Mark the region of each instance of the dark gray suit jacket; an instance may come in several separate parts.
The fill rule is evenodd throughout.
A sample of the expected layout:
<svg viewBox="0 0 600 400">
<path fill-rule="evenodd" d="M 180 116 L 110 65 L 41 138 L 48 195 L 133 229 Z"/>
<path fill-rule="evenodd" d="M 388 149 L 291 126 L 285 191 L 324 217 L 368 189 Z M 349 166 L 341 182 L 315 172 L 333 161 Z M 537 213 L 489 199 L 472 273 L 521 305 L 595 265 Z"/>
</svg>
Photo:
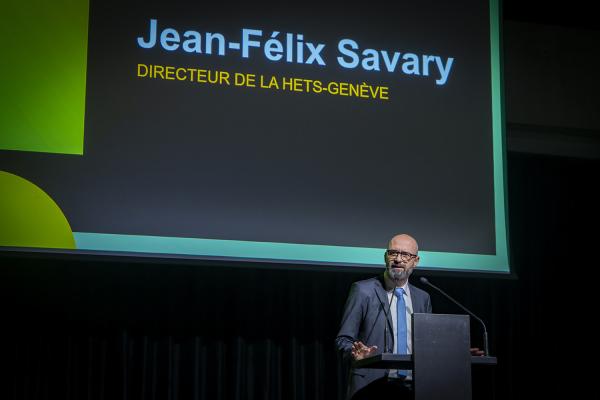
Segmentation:
<svg viewBox="0 0 600 400">
<path fill-rule="evenodd" d="M 342 354 L 344 360 L 349 363 L 352 361 L 351 348 L 353 341 L 361 341 L 368 346 L 377 345 L 376 354 L 385 352 L 384 343 L 385 326 L 387 321 L 387 340 L 388 352 L 392 351 L 394 342 L 392 320 L 388 313 L 388 299 L 383 282 L 383 275 L 377 277 L 353 283 L 344 310 L 340 330 L 336 339 L 336 347 Z M 351 398 L 355 393 L 377 379 L 381 378 L 386 374 L 386 370 L 380 369 L 363 369 L 350 369 L 347 398 Z M 414 313 L 432 313 L 430 297 L 428 293 L 414 286 L 409 284 L 411 299 Z"/>
</svg>

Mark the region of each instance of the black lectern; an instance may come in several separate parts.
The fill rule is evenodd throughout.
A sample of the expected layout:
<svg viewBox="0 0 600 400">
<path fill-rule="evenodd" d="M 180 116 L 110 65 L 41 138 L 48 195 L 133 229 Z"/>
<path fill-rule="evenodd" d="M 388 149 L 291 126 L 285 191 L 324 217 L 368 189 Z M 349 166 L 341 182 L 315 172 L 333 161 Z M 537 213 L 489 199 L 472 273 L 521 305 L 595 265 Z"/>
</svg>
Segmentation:
<svg viewBox="0 0 600 400">
<path fill-rule="evenodd" d="M 355 362 L 353 366 L 357 368 L 397 369 L 412 370 L 415 400 L 471 400 L 472 396 L 471 385 L 471 365 L 496 365 L 497 361 L 495 357 L 471 357 L 470 352 L 470 337 L 469 316 L 465 315 L 430 314 L 417 314 L 412 315 L 412 355 L 404 355 L 384 353 Z"/>
</svg>

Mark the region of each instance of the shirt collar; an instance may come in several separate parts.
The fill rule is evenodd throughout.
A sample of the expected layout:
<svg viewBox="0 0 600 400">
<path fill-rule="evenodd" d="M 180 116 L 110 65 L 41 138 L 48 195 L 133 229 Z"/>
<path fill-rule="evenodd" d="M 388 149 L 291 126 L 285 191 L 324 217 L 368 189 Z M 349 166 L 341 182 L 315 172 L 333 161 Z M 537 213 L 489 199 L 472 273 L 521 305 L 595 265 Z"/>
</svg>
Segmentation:
<svg viewBox="0 0 600 400">
<path fill-rule="evenodd" d="M 408 295 L 410 296 L 410 291 L 409 287 L 408 280 L 407 281 L 403 286 L 400 286 L 400 288 L 404 289 L 404 292 Z M 387 291 L 388 294 L 393 293 L 395 289 L 395 288 L 390 289 L 392 290 Z"/>
</svg>

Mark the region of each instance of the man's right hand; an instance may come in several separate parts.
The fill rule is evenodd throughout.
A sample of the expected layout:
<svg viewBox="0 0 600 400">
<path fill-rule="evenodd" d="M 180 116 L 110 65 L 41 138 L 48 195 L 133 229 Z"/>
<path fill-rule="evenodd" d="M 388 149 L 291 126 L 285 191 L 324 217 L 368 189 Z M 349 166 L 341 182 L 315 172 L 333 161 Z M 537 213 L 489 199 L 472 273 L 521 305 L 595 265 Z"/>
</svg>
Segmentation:
<svg viewBox="0 0 600 400">
<path fill-rule="evenodd" d="M 370 356 L 377 350 L 377 346 L 368 346 L 364 345 L 361 341 L 357 341 L 352 344 L 351 354 L 354 360 L 360 360 Z"/>
</svg>

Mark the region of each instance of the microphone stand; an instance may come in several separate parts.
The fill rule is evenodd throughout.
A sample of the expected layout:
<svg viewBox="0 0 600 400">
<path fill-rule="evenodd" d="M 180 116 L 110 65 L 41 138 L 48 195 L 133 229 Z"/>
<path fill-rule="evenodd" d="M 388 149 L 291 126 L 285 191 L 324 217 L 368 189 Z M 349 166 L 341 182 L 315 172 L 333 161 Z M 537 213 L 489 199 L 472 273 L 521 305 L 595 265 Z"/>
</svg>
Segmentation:
<svg viewBox="0 0 600 400">
<path fill-rule="evenodd" d="M 483 327 L 484 333 L 483 331 L 484 353 L 485 356 L 489 356 L 488 334 L 487 329 L 485 324 L 482 320 L 469 310 L 438 287 L 429 282 L 425 277 L 421 277 L 420 280 L 423 283 L 433 288 L 438 291 L 470 315 L 475 319 L 480 322 Z"/>
</svg>

